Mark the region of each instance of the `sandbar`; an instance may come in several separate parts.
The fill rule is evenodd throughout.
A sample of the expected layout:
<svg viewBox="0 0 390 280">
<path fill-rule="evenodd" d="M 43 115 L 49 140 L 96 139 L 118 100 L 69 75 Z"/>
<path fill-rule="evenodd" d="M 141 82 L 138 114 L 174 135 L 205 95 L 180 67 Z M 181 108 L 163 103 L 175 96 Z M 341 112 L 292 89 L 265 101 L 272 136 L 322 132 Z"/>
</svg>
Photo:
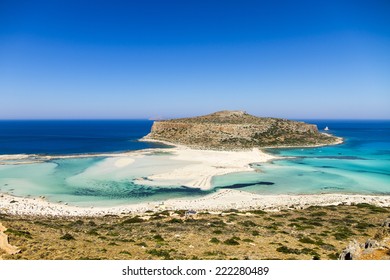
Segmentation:
<svg viewBox="0 0 390 280">
<path fill-rule="evenodd" d="M 140 214 L 150 211 L 173 210 L 190 210 L 216 212 L 225 211 L 230 209 L 243 210 L 250 210 L 259 209 L 269 211 L 278 211 L 284 209 L 303 209 L 310 206 L 323 206 L 330 205 L 367 203 L 384 207 L 390 207 L 390 196 L 384 195 L 333 194 L 291 195 L 261 195 L 233 189 L 222 189 L 200 198 L 170 199 L 164 201 L 148 202 L 109 207 L 81 207 L 47 201 L 43 198 L 17 197 L 7 194 L 0 194 L 0 214 L 51 216 L 94 216 Z M 277 158 L 256 149 L 241 151 L 222 151 L 198 150 L 180 146 L 169 148 L 151 149 L 112 155 L 112 161 L 113 168 L 121 168 L 131 166 L 135 158 L 142 157 L 149 153 L 166 152 L 168 157 L 175 160 L 187 161 L 190 163 L 166 172 L 156 173 L 144 178 L 139 178 L 136 183 L 144 183 L 150 185 L 163 185 L 175 182 L 184 186 L 203 189 L 211 189 L 211 177 L 234 172 L 251 171 L 250 164 L 272 160 Z"/>
<path fill-rule="evenodd" d="M 156 185 L 160 186 L 167 185 L 174 183 L 189 187 L 198 188 L 204 190 L 212 189 L 211 181 L 214 176 L 222 175 L 230 173 L 249 171 L 253 170 L 250 165 L 252 163 L 266 162 L 277 157 L 265 153 L 256 148 L 246 151 L 224 151 L 204 150 L 192 149 L 180 146 L 171 149 L 167 149 L 171 154 L 170 159 L 191 162 L 191 163 L 167 172 L 154 174 L 145 178 L 134 181 L 139 184 Z"/>
</svg>

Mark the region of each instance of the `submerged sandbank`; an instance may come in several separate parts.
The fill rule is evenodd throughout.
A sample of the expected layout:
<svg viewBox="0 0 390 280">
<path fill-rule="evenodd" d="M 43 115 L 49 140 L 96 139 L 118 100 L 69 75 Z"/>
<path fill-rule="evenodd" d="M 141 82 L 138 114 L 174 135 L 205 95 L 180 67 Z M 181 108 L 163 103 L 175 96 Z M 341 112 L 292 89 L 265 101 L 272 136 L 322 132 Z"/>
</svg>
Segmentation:
<svg viewBox="0 0 390 280">
<path fill-rule="evenodd" d="M 369 203 L 379 206 L 390 207 L 390 196 L 370 195 L 326 194 L 298 195 L 265 195 L 255 194 L 243 191 L 228 189 L 221 189 L 214 193 L 195 199 L 170 199 L 154 202 L 135 203 L 121 206 L 105 207 L 80 207 L 46 201 L 42 198 L 18 197 L 7 194 L 0 194 L 0 213 L 23 215 L 68 216 L 94 216 L 130 214 L 141 214 L 147 211 L 176 210 L 181 209 L 185 210 L 192 209 L 198 211 L 222 211 L 231 209 L 244 210 L 259 209 L 273 211 L 292 208 L 298 209 L 316 205 L 320 206 L 345 204 Z M 96 156 L 109 157 L 102 164 L 87 172 L 97 174 L 105 170 L 128 168 L 138 159 L 153 154 L 160 153 L 169 159 L 185 163 L 168 170 L 158 170 L 151 175 L 136 179 L 136 183 L 152 186 L 161 186 L 175 184 L 206 190 L 211 188 L 211 177 L 234 172 L 252 171 L 250 164 L 276 159 L 276 157 L 254 149 L 250 151 L 217 151 L 192 149 L 181 146 L 177 146 L 172 148 L 143 150 L 125 153 L 92 155 Z M 81 157 L 90 157 L 90 155 L 76 155 L 72 156 L 42 156 L 40 160 L 58 158 Z"/>
<path fill-rule="evenodd" d="M 158 187 L 182 186 L 199 190 L 209 190 L 213 187 L 211 181 L 214 176 L 252 170 L 251 163 L 259 163 L 276 158 L 257 149 L 246 151 L 221 151 L 199 150 L 192 149 L 181 146 L 177 146 L 173 148 L 142 150 L 124 153 L 112 154 L 47 156 L 32 155 L 28 157 L 21 155 L 8 157 L 4 156 L 4 160 L 9 160 L 8 165 L 18 165 L 13 161 L 19 159 L 24 161 L 41 162 L 47 162 L 57 159 L 63 159 L 89 157 L 104 157 L 104 159 L 90 166 L 81 172 L 66 178 L 66 182 L 70 188 L 77 186 L 89 186 L 93 180 L 105 180 L 109 177 L 113 180 L 126 181 L 131 180 L 136 184 L 141 186 Z M 17 213 L 34 214 L 34 212 L 53 215 L 72 215 L 77 212 L 81 211 L 82 215 L 93 214 L 97 211 L 89 212 L 82 208 L 73 208 L 67 205 L 51 203 L 57 201 L 70 202 L 66 198 L 54 200 L 55 196 L 42 192 L 36 178 L 30 183 L 28 178 L 17 181 L 12 177 L 18 173 L 14 173 L 11 177 L 3 179 L 4 190 L 10 189 L 12 192 L 0 196 L 0 213 L 9 211 Z M 55 173 L 55 163 L 44 167 L 41 171 L 48 176 Z M 30 198 L 30 194 L 34 197 L 41 196 L 48 196 L 51 202 L 40 199 Z M 23 184 L 26 189 L 22 192 L 15 191 L 19 184 Z M 159 162 L 155 167 L 148 167 L 157 160 Z M 5 199 L 17 196 L 26 198 Z M 136 171 L 141 168 L 146 169 L 142 172 Z M 139 201 L 133 199 L 130 203 L 136 203 Z M 33 193 L 36 188 L 40 194 Z M 138 173 L 138 177 L 132 177 Z M 118 210 L 113 210 L 116 214 Z"/>
<path fill-rule="evenodd" d="M 187 162 L 192 162 L 181 167 L 177 168 L 170 171 L 161 173 L 157 173 L 147 177 L 136 180 L 136 184 L 144 184 L 154 186 L 161 186 L 174 184 L 206 190 L 211 189 L 211 181 L 214 176 L 222 175 L 230 173 L 240 172 L 253 170 L 250 166 L 251 163 L 256 163 L 265 162 L 277 157 L 265 153 L 255 148 L 250 151 L 223 151 L 199 150 L 187 148 L 181 146 L 167 150 L 172 154 L 168 158 L 175 160 Z"/>
<path fill-rule="evenodd" d="M 112 174 L 114 178 L 118 179 L 118 173 L 120 173 L 122 179 L 131 179 L 125 178 L 127 173 L 132 176 L 132 169 L 139 168 L 136 161 L 145 157 L 158 154 L 164 156 L 166 160 L 166 164 L 161 164 L 156 168 L 150 167 L 147 176 L 141 175 L 133 181 L 138 185 L 157 186 L 182 186 L 204 190 L 208 190 L 212 188 L 211 181 L 214 176 L 223 175 L 225 174 L 253 170 L 250 165 L 252 163 L 261 163 L 277 157 L 269 155 L 257 149 L 245 151 L 222 151 L 200 150 L 192 149 L 181 146 L 164 149 L 149 149 L 123 153 L 111 154 L 77 155 L 53 156 L 26 155 L 4 156 L 2 157 L 4 165 L 19 165 L 22 163 L 14 161 L 20 160 L 24 163 L 41 163 L 59 159 L 83 158 L 104 157 L 105 159 L 97 165 L 90 166 L 86 170 L 74 177 L 91 179 L 99 177 L 103 174 Z M 144 170 L 148 169 L 147 165 L 153 166 L 153 162 L 144 161 Z M 70 178 L 71 181 L 76 178 Z"/>
</svg>

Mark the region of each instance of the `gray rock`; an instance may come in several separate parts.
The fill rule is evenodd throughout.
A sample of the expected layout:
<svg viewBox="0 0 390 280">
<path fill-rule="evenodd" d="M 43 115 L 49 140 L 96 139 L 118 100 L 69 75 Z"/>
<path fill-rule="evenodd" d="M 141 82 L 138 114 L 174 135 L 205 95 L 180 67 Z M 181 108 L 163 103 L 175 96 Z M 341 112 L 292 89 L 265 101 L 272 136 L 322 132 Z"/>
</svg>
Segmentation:
<svg viewBox="0 0 390 280">
<path fill-rule="evenodd" d="M 388 218 L 384 220 L 382 224 L 382 227 L 389 228 L 390 230 L 390 218 Z"/>
<path fill-rule="evenodd" d="M 365 243 L 364 245 L 364 249 L 374 249 L 380 247 L 380 243 L 377 241 L 372 239 L 368 239 Z"/>
<path fill-rule="evenodd" d="M 339 257 L 339 260 L 353 260 L 358 259 L 362 252 L 361 248 L 359 244 L 356 240 L 353 240 L 348 246 L 347 248 L 343 250 Z"/>
</svg>

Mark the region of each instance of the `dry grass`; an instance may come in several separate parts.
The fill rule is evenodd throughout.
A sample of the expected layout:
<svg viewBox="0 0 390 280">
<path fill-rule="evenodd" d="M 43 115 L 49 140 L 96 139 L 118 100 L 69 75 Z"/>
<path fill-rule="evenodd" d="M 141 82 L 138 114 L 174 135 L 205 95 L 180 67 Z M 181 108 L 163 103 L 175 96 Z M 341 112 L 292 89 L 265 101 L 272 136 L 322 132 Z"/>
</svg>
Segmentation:
<svg viewBox="0 0 390 280">
<path fill-rule="evenodd" d="M 234 212 L 218 214 L 199 213 L 192 219 L 185 219 L 182 212 L 147 213 L 144 217 L 119 216 L 72 218 L 53 218 L 10 216 L 0 215 L 0 222 L 9 229 L 8 233 L 10 244 L 17 246 L 22 250 L 19 254 L 9 256 L 0 251 L 0 258 L 7 259 L 179 259 L 335 259 L 353 238 L 362 243 L 369 237 L 373 237 L 380 227 L 381 222 L 390 215 L 390 209 L 363 204 L 353 206 L 312 207 L 304 210 L 292 210 L 273 213 L 260 211 L 248 212 Z"/>
</svg>

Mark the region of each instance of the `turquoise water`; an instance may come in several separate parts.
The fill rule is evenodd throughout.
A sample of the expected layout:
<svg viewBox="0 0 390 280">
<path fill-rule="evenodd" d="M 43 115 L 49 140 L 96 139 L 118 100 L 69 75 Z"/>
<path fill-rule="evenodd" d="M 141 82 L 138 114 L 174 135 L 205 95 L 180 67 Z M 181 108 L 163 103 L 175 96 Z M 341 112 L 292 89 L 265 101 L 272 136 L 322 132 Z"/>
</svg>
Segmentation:
<svg viewBox="0 0 390 280">
<path fill-rule="evenodd" d="M 263 194 L 301 194 L 324 193 L 341 193 L 390 194 L 390 121 L 310 121 L 306 121 L 317 124 L 320 129 L 329 125 L 330 129 L 328 132 L 344 138 L 344 143 L 340 145 L 314 148 L 294 149 L 271 149 L 267 151 L 278 156 L 289 157 L 285 159 L 272 161 L 256 167 L 257 172 L 244 173 L 221 176 L 214 179 L 214 184 L 220 186 L 228 186 L 231 181 L 253 185 L 242 188 L 242 190 Z M 267 181 L 268 185 L 255 184 L 259 181 Z"/>
<path fill-rule="evenodd" d="M 159 201 L 186 196 L 199 196 L 207 193 L 199 190 L 176 185 L 160 187 L 136 184 L 133 180 L 150 175 L 156 172 L 165 172 L 189 163 L 181 161 L 168 159 L 166 155 L 153 155 L 137 159 L 130 165 L 119 168 L 113 167 L 117 158 L 106 158 L 106 157 L 59 159 L 41 163 L 14 165 L 0 165 L 0 191 L 18 196 L 34 197 L 43 196 L 48 200 L 54 202 L 62 202 L 82 206 L 109 206 L 149 201 Z"/>
<path fill-rule="evenodd" d="M 15 165 L 0 165 L 0 192 L 8 193 L 19 196 L 44 196 L 49 200 L 55 202 L 66 202 L 73 205 L 88 206 L 107 206 L 148 201 L 161 201 L 169 198 L 190 197 L 199 197 L 223 188 L 235 188 L 250 192 L 264 194 L 292 194 L 339 193 L 390 194 L 390 121 L 307 121 L 316 124 L 321 129 L 328 125 L 331 133 L 342 137 L 346 140 L 342 145 L 315 148 L 279 149 L 271 149 L 267 151 L 283 158 L 266 163 L 254 164 L 255 171 L 230 174 L 213 178 L 213 189 L 206 191 L 181 186 L 175 184 L 163 186 L 151 186 L 146 183 L 137 184 L 135 180 L 146 176 L 171 170 L 188 163 L 170 159 L 168 154 L 151 153 L 147 156 L 135 159 L 134 163 L 120 168 L 114 168 L 116 157 L 61 158 L 40 163 Z M 118 134 L 111 130 L 108 137 L 103 135 L 94 140 L 94 147 L 101 152 L 110 152 L 118 138 L 111 136 Z M 12 148 L 20 153 L 24 151 L 22 147 Z M 85 144 L 85 138 L 81 137 L 80 147 Z M 122 123 L 120 137 L 124 141 Z M 130 136 L 129 143 L 132 143 L 134 136 Z M 101 142 L 105 143 L 105 148 L 100 147 Z M 52 140 L 46 137 L 46 144 Z M 7 146 L 6 142 L 3 138 L 3 146 Z M 85 153 L 90 152 L 90 148 L 86 148 Z M 108 143 L 112 137 L 113 143 Z M 129 150 L 138 148 L 134 146 Z M 77 139 L 77 134 L 72 140 Z M 55 148 L 55 144 L 49 146 Z M 57 150 L 52 154 L 58 154 Z"/>
</svg>

